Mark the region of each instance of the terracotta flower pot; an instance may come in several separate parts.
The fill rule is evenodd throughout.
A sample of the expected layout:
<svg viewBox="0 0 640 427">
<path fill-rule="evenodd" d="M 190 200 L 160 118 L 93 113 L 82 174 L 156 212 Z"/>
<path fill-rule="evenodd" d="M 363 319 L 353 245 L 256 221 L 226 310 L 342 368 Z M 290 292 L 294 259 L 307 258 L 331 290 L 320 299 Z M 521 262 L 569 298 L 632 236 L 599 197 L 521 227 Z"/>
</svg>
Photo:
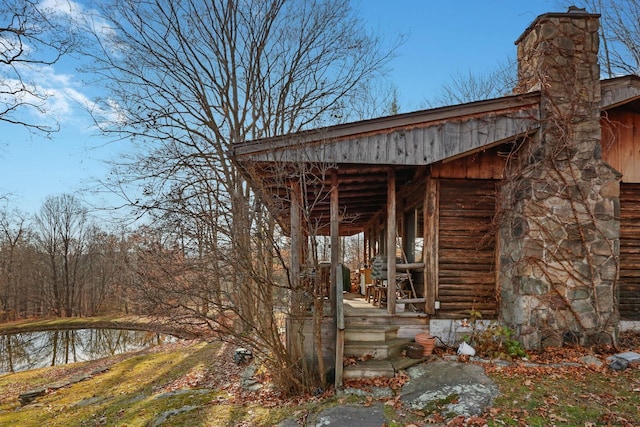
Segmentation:
<svg viewBox="0 0 640 427">
<path fill-rule="evenodd" d="M 415 341 L 424 347 L 423 354 L 424 356 L 431 355 L 433 351 L 435 344 L 435 338 L 426 333 L 418 333 L 415 337 Z"/>
</svg>

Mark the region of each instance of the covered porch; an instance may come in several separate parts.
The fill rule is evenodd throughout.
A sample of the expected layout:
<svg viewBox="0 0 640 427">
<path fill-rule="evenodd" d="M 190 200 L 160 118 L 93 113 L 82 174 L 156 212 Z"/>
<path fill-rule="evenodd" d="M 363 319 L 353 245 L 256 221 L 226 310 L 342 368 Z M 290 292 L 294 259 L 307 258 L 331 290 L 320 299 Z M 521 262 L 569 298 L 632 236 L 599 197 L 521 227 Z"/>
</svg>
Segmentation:
<svg viewBox="0 0 640 427">
<path fill-rule="evenodd" d="M 233 157 L 262 201 L 266 204 L 291 241 L 290 269 L 292 281 L 303 280 L 309 269 L 313 251 L 309 244 L 311 236 L 328 236 L 330 240 L 330 301 L 336 301 L 336 267 L 341 262 L 340 237 L 363 234 L 362 263 L 368 265 L 378 285 L 391 284 L 386 287 L 386 309 L 388 314 L 397 314 L 398 304 L 411 305 L 418 312 L 455 318 L 464 316 L 475 302 L 477 308 L 496 314 L 495 300 L 484 307 L 484 295 L 495 292 L 494 248 L 489 244 L 481 257 L 474 253 L 487 232 L 494 212 L 496 181 L 502 178 L 504 163 L 498 152 L 535 131 L 539 92 L 422 111 L 243 143 L 234 147 Z M 397 292 L 397 283 L 403 283 L 403 292 Z M 459 263 L 466 272 L 461 279 Z M 490 263 L 490 269 L 478 267 Z M 478 289 L 482 295 L 472 295 Z"/>
<path fill-rule="evenodd" d="M 364 346 L 361 341 L 375 341 L 378 349 L 391 348 L 387 358 L 398 352 L 395 343 L 411 341 L 418 332 L 428 329 L 432 318 L 459 319 L 468 317 L 470 309 L 480 310 L 487 319 L 497 315 L 495 253 L 494 240 L 484 241 L 490 231 L 496 204 L 496 189 L 504 170 L 504 158 L 499 155 L 535 130 L 539 93 L 528 94 L 394 116 L 239 144 L 232 155 L 256 193 L 267 206 L 290 239 L 289 278 L 294 289 L 317 273 L 313 245 L 314 237 L 325 236 L 330 239 L 329 284 L 327 291 L 326 332 L 323 342 L 332 344 L 322 352 L 336 364 L 336 380 L 341 377 L 343 355 L 357 354 L 353 347 Z M 363 235 L 362 262 L 370 271 L 377 304 L 360 297 L 343 302 L 344 283 L 340 273 L 342 259 L 340 237 Z M 302 295 L 292 295 L 292 312 L 309 307 Z M 304 353 L 313 354 L 315 349 L 309 348 Z M 369 348 L 365 351 L 385 354 Z"/>
</svg>

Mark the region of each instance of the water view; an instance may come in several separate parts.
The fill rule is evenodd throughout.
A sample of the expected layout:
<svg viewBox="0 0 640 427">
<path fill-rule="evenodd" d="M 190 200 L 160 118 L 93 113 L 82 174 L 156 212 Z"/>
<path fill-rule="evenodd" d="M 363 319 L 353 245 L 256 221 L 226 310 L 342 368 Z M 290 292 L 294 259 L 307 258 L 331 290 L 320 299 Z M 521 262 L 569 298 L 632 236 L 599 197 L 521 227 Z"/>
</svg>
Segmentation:
<svg viewBox="0 0 640 427">
<path fill-rule="evenodd" d="M 94 360 L 105 357 L 143 349 L 168 342 L 175 342 L 177 338 L 167 335 L 152 332 L 111 329 L 72 329 L 66 330 L 45 331 L 13 334 L 0 336 L 0 373 L 15 372 L 44 367 Z"/>
</svg>

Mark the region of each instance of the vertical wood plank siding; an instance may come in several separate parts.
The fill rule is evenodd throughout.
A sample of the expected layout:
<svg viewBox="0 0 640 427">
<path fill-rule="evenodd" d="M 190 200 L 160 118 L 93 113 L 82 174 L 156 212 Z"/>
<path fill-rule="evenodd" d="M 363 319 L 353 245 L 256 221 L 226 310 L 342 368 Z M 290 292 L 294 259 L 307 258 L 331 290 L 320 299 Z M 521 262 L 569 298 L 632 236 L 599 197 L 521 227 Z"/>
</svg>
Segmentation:
<svg viewBox="0 0 640 427">
<path fill-rule="evenodd" d="M 629 183 L 640 183 L 640 115 L 632 111 L 620 109 L 615 109 L 608 112 L 607 116 L 601 121 L 602 125 L 602 157 L 606 161 L 614 168 L 623 174 L 622 182 Z"/>
<path fill-rule="evenodd" d="M 633 184 L 621 183 L 621 217 L 620 224 L 621 228 L 620 249 L 619 301 L 620 318 L 624 320 L 640 320 L 640 184 Z"/>
<path fill-rule="evenodd" d="M 622 180 L 620 192 L 620 206 L 621 212 L 620 225 L 621 229 L 620 242 L 620 262 L 618 303 L 620 316 L 623 320 L 640 320 L 640 115 L 630 110 L 620 108 L 608 111 L 602 120 L 602 143 L 603 159 L 622 174 Z"/>
<path fill-rule="evenodd" d="M 493 236 L 489 236 L 496 205 L 495 201 L 496 181 L 485 180 L 441 179 L 439 185 L 440 192 L 439 203 L 438 276 L 437 300 L 441 302 L 438 317 L 453 317 L 458 318 L 469 317 L 469 310 L 474 309 L 480 311 L 484 318 L 495 318 L 497 314 L 495 275 L 495 241 Z"/>
</svg>

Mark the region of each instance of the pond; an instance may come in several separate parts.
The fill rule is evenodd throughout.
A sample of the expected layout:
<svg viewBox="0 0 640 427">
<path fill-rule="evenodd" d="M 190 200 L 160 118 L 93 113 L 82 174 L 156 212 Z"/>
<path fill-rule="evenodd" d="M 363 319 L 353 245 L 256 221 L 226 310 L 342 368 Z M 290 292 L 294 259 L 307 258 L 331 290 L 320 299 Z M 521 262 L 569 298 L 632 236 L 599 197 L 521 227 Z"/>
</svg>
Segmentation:
<svg viewBox="0 0 640 427">
<path fill-rule="evenodd" d="M 70 329 L 62 330 L 45 331 L 0 335 L 0 373 L 15 372 L 44 367 L 95 360 L 100 358 L 143 349 L 164 343 L 177 341 L 178 338 L 153 332 L 112 329 Z"/>
</svg>

